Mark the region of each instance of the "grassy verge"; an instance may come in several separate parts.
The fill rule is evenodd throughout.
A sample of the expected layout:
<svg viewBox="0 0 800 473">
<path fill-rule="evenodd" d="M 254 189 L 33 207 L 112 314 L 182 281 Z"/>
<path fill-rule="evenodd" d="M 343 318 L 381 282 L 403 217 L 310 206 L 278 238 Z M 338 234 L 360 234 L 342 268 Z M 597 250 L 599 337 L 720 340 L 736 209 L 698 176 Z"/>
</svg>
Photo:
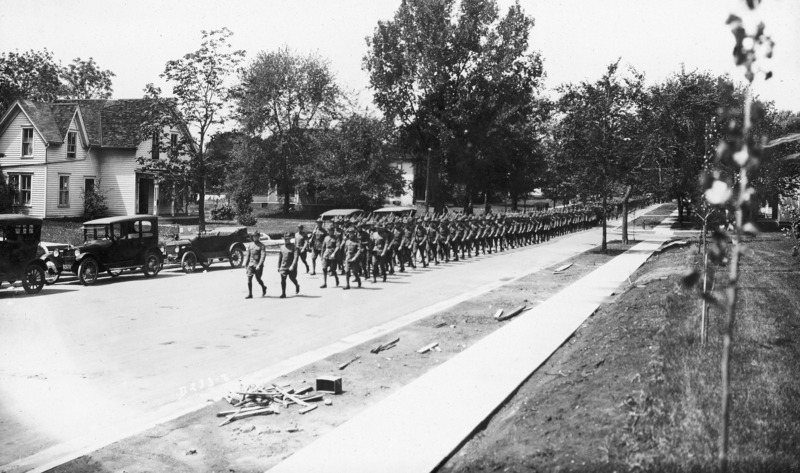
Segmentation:
<svg viewBox="0 0 800 473">
<path fill-rule="evenodd" d="M 709 343 L 705 348 L 699 344 L 699 300 L 679 287 L 680 276 L 699 261 L 696 245 L 678 250 L 673 249 L 653 258 L 631 277 L 632 283 L 615 299 L 607 303 L 576 332 L 575 336 L 529 379 L 497 414 L 439 469 L 444 472 L 503 471 L 716 471 L 720 397 L 721 311 L 712 310 Z M 775 234 L 766 234 L 749 242 L 742 267 L 741 288 L 733 353 L 733 404 L 730 446 L 731 471 L 800 471 L 800 376 L 800 295 L 798 291 L 800 264 L 790 256 L 791 242 Z M 724 277 L 722 269 L 717 275 L 717 285 L 722 288 Z"/>
</svg>

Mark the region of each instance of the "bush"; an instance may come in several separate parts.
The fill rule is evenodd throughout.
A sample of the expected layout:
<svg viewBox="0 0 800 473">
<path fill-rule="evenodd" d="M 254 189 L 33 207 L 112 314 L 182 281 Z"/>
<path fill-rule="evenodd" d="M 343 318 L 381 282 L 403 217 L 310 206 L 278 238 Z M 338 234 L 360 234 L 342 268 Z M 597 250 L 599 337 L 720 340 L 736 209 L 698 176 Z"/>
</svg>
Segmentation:
<svg viewBox="0 0 800 473">
<path fill-rule="evenodd" d="M 94 219 L 102 217 L 106 215 L 108 210 L 106 203 L 107 198 L 104 190 L 100 186 L 99 180 L 96 185 L 91 190 L 87 191 L 84 188 L 84 216 L 90 219 Z"/>
<path fill-rule="evenodd" d="M 237 215 L 236 219 L 239 224 L 246 226 L 252 226 L 256 225 L 257 221 L 255 217 L 249 211 L 249 213 Z"/>
<path fill-rule="evenodd" d="M 234 203 L 237 218 L 237 222 L 242 225 L 249 226 L 255 225 L 256 221 L 252 214 L 252 209 L 251 205 L 252 201 L 252 191 L 244 187 L 239 187 L 232 192 L 232 199 Z"/>
<path fill-rule="evenodd" d="M 211 220 L 233 220 L 235 216 L 235 212 L 232 206 L 228 204 L 224 204 L 218 206 L 211 210 Z"/>
</svg>

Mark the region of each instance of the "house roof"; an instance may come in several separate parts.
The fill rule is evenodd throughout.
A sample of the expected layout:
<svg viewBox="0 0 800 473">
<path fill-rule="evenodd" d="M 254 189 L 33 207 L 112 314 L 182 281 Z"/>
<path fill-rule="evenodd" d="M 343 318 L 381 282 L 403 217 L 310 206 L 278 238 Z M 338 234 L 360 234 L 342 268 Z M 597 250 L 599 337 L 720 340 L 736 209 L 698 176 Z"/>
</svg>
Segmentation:
<svg viewBox="0 0 800 473">
<path fill-rule="evenodd" d="M 113 100 L 98 99 L 94 100 L 58 100 L 52 103 L 34 102 L 27 100 L 18 100 L 16 103 L 29 118 L 43 139 L 49 143 L 63 143 L 72 118 L 77 110 L 79 110 L 90 146 L 114 148 L 135 148 L 141 143 L 139 126 L 144 121 L 147 105 L 144 99 L 133 99 Z M 3 122 L 11 118 L 13 105 L 4 116 Z M 0 123 L 0 130 L 2 130 L 4 123 Z"/>
<path fill-rule="evenodd" d="M 34 126 L 39 132 L 43 139 L 49 143 L 63 143 L 63 135 L 61 135 L 59 129 L 48 103 L 34 102 L 27 100 L 18 100 L 20 107 L 32 122 Z"/>
<path fill-rule="evenodd" d="M 61 137 L 66 136 L 71 122 L 77 108 L 77 104 L 52 104 L 50 108 Z"/>
</svg>

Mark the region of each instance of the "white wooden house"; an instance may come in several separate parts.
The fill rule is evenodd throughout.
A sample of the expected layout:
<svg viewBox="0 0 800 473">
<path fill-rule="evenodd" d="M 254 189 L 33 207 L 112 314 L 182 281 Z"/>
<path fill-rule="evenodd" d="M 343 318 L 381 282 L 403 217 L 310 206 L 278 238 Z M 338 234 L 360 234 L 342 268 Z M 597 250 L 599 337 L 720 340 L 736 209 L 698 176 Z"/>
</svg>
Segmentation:
<svg viewBox="0 0 800 473">
<path fill-rule="evenodd" d="M 107 198 L 108 214 L 112 216 L 139 214 L 174 214 L 176 208 L 172 196 L 160 191 L 157 176 L 143 171 L 137 163 L 138 156 L 150 156 L 155 143 L 151 140 L 141 141 L 138 137 L 145 104 L 141 99 L 124 100 L 65 100 L 47 103 L 17 100 L 0 119 L 0 170 L 17 191 L 14 204 L 14 212 L 45 218 L 84 216 L 84 191 L 100 186 Z M 169 130 L 171 134 L 178 136 L 182 130 Z"/>
</svg>

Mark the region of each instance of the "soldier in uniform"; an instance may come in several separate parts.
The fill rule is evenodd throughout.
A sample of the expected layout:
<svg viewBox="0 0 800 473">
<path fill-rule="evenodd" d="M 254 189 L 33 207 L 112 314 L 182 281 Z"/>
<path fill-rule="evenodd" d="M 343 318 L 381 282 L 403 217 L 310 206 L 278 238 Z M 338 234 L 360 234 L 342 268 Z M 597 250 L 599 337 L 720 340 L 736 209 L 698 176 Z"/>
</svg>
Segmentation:
<svg viewBox="0 0 800 473">
<path fill-rule="evenodd" d="M 246 299 L 252 299 L 252 280 L 254 276 L 259 284 L 262 288 L 262 297 L 266 295 L 267 288 L 261 278 L 266 255 L 266 250 L 264 244 L 260 242 L 260 231 L 255 231 L 252 236 L 253 241 L 247 245 L 247 249 L 244 262 L 244 266 L 246 269 L 248 292 Z"/>
<path fill-rule="evenodd" d="M 339 243 L 334 235 L 329 232 L 325 237 L 323 241 L 321 255 L 322 259 L 323 279 L 323 285 L 319 286 L 326 289 L 327 285 L 327 279 L 329 274 L 335 278 L 337 287 L 339 284 L 339 278 L 336 269 L 336 253 L 339 247 Z"/>
<path fill-rule="evenodd" d="M 305 266 L 307 275 L 309 272 L 309 266 L 307 262 L 307 256 L 309 243 L 309 239 L 306 233 L 302 224 L 298 224 L 298 231 L 294 234 L 295 242 L 295 246 L 297 247 L 300 260 Z"/>
<path fill-rule="evenodd" d="M 379 271 L 385 283 L 387 276 L 386 259 L 386 255 L 388 248 L 385 230 L 382 224 L 378 224 L 371 237 L 372 243 L 372 269 L 373 283 L 377 283 L 377 276 Z"/>
<path fill-rule="evenodd" d="M 288 231 L 284 235 L 284 244 L 280 249 L 278 261 L 278 271 L 281 277 L 281 287 L 282 293 L 280 298 L 286 298 L 286 281 L 287 277 L 293 282 L 296 288 L 296 294 L 299 294 L 300 288 L 297 279 L 297 266 L 300 252 L 298 247 L 291 242 L 292 235 Z"/>
<path fill-rule="evenodd" d="M 327 232 L 323 226 L 323 221 L 321 218 L 316 221 L 316 228 L 311 232 L 312 257 L 311 274 L 312 276 L 316 274 L 316 261 L 322 252 L 323 243 L 327 235 Z M 320 263 L 324 265 L 324 261 Z"/>
<path fill-rule="evenodd" d="M 349 228 L 346 233 L 346 238 L 344 246 L 344 262 L 346 286 L 343 288 L 346 290 L 350 289 L 350 277 L 352 275 L 359 288 L 361 287 L 360 270 L 360 263 L 362 250 L 361 245 L 357 237 L 355 228 Z"/>
</svg>

